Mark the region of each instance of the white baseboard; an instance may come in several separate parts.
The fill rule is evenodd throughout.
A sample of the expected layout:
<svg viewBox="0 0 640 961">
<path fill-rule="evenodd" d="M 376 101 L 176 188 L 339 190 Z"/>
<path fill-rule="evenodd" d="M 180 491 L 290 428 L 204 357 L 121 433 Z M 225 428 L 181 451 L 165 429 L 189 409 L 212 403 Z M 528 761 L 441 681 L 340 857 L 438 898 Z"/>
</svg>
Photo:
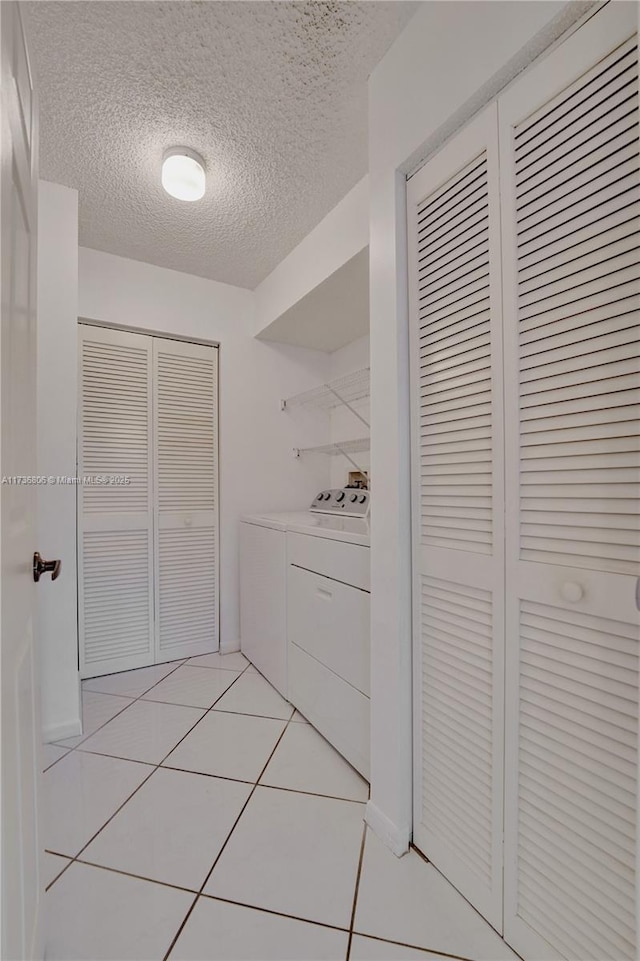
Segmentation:
<svg viewBox="0 0 640 961">
<path fill-rule="evenodd" d="M 61 724 L 44 726 L 42 736 L 43 743 L 48 743 L 61 740 L 72 737 L 78 736 L 83 733 L 81 720 L 78 718 L 77 720 Z"/>
<path fill-rule="evenodd" d="M 220 642 L 220 647 L 219 649 L 221 654 L 227 654 L 236 652 L 240 652 L 241 648 L 241 644 L 239 638 L 238 640 L 230 641 Z"/>
<path fill-rule="evenodd" d="M 408 851 L 411 836 L 409 827 L 400 827 L 390 820 L 370 799 L 365 808 L 365 822 L 382 842 L 399 858 Z"/>
</svg>

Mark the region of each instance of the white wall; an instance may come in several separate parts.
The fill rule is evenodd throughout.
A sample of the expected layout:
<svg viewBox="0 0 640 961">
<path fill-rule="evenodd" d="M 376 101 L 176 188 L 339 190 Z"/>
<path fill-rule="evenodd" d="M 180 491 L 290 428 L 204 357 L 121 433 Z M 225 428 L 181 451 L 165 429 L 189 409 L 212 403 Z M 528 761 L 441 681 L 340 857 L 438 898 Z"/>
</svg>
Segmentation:
<svg viewBox="0 0 640 961">
<path fill-rule="evenodd" d="M 576 14 L 570 13 L 567 21 L 557 21 L 536 39 L 552 18 L 564 18 L 565 4 L 558 2 L 506 2 L 425 3 L 374 71 L 369 82 L 369 138 L 371 358 L 372 473 L 375 501 L 372 522 L 372 720 L 371 798 L 366 819 L 398 854 L 406 850 L 411 830 L 411 600 L 409 480 L 408 337 L 406 285 L 405 218 L 405 172 L 435 143 L 542 49 Z"/>
<path fill-rule="evenodd" d="M 242 514 L 262 510 L 303 509 L 329 480 L 329 459 L 317 456 L 294 459 L 291 449 L 325 443 L 330 439 L 327 416 L 298 409 L 282 412 L 279 400 L 323 382 L 329 374 L 329 356 L 323 352 L 263 342 L 255 339 L 254 294 L 250 291 L 80 247 L 79 266 L 79 315 L 84 318 L 146 330 L 216 341 L 220 344 L 220 496 L 221 518 L 221 645 L 226 651 L 239 647 L 238 568 L 238 519 Z"/>
<path fill-rule="evenodd" d="M 368 244 L 368 178 L 364 177 L 272 272 L 255 290 L 256 308 L 254 333 L 258 334 L 272 322 L 363 249 Z"/>
<path fill-rule="evenodd" d="M 370 337 L 367 335 L 330 354 L 330 364 L 329 375 L 332 380 L 369 366 Z M 370 431 L 346 408 L 337 408 L 331 411 L 330 425 L 331 429 L 331 443 L 367 436 Z M 343 487 L 348 479 L 348 471 L 355 469 L 344 457 L 336 456 L 331 462 L 331 487 Z M 368 399 L 355 403 L 352 407 L 370 423 L 370 404 Z M 368 469 L 370 462 L 369 451 L 353 455 L 355 461 L 364 469 Z"/>
<path fill-rule="evenodd" d="M 38 332 L 37 336 L 38 440 L 38 471 L 39 475 L 73 477 L 76 473 L 77 319 L 78 225 L 78 191 L 40 180 L 38 196 Z M 46 741 L 80 734 L 80 696 L 77 665 L 76 523 L 76 488 L 70 485 L 48 484 L 38 487 L 38 531 L 37 548 L 45 559 L 61 558 L 62 573 L 55 583 L 47 575 L 37 584 L 38 637 L 41 659 L 42 723 Z"/>
</svg>

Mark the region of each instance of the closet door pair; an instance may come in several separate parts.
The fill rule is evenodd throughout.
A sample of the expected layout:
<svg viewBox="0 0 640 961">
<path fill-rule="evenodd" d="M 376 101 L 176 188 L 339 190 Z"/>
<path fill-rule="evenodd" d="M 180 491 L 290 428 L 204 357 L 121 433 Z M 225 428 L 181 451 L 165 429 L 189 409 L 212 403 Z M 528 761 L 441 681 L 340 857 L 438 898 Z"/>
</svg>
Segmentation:
<svg viewBox="0 0 640 961">
<path fill-rule="evenodd" d="M 79 324 L 78 557 L 80 676 L 90 677 L 218 650 L 218 348 L 94 326 Z"/>
<path fill-rule="evenodd" d="M 637 45 L 633 4 L 609 4 L 529 71 L 440 151 L 408 183 L 411 320 L 414 555 L 415 749 L 414 842 L 526 959 L 617 960 L 637 957 L 639 621 L 638 617 L 640 450 L 639 434 L 640 198 Z"/>
</svg>

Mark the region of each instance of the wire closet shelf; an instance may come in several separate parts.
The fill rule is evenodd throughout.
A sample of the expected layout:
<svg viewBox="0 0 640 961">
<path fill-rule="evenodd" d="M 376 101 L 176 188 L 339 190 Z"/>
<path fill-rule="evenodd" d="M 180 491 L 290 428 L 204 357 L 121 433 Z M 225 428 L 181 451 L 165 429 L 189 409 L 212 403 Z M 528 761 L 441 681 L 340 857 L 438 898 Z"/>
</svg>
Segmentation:
<svg viewBox="0 0 640 961">
<path fill-rule="evenodd" d="M 298 406 L 304 406 L 327 411 L 341 407 L 347 408 L 368 430 L 370 425 L 363 415 L 353 405 L 368 398 L 370 393 L 370 367 L 365 367 L 312 389 L 293 396 L 281 402 L 281 409 L 286 410 Z M 368 472 L 351 456 L 370 450 L 370 437 L 360 437 L 355 439 L 346 440 L 308 448 L 294 448 L 294 456 L 299 457 L 306 454 L 342 455 L 360 472 L 366 476 Z"/>
<path fill-rule="evenodd" d="M 370 368 L 366 367 L 336 379 L 328 383 L 285 399 L 280 403 L 283 410 L 297 406 L 306 406 L 328 410 L 342 406 L 350 407 L 353 403 L 366 399 L 370 392 Z"/>
</svg>

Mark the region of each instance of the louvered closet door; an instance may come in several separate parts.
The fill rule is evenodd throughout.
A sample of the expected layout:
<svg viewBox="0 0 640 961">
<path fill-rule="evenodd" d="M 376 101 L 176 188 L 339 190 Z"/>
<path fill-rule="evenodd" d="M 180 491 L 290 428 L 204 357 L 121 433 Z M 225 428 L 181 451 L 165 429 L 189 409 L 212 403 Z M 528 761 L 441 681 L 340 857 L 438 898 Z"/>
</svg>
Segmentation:
<svg viewBox="0 0 640 961">
<path fill-rule="evenodd" d="M 218 650 L 218 614 L 218 352 L 218 348 L 154 338 L 153 351 L 154 379 L 154 425 L 156 478 L 155 510 L 156 542 L 156 640 L 157 660 L 162 661 Z"/>
<path fill-rule="evenodd" d="M 639 436 L 640 366 L 638 355 L 640 268 L 640 182 L 638 160 L 638 76 L 634 5 L 611 3 L 499 99 L 503 215 L 507 468 L 507 643 L 505 935 L 523 957 L 615 961 L 637 958 L 637 888 L 638 661 L 640 633 L 635 593 L 640 561 L 638 498 L 640 475 Z"/>
<path fill-rule="evenodd" d="M 414 545 L 414 842 L 497 928 L 502 928 L 503 652 L 503 538 L 501 337 L 499 220 L 497 213 L 497 120 L 494 106 L 467 127 L 410 180 L 407 191 L 411 314 L 411 375 Z"/>
<path fill-rule="evenodd" d="M 148 337 L 86 325 L 79 325 L 79 412 L 78 475 L 94 482 L 78 487 L 78 548 L 80 663 L 81 676 L 86 677 L 148 665 L 154 662 L 153 601 L 151 405 L 151 343 Z"/>
</svg>

